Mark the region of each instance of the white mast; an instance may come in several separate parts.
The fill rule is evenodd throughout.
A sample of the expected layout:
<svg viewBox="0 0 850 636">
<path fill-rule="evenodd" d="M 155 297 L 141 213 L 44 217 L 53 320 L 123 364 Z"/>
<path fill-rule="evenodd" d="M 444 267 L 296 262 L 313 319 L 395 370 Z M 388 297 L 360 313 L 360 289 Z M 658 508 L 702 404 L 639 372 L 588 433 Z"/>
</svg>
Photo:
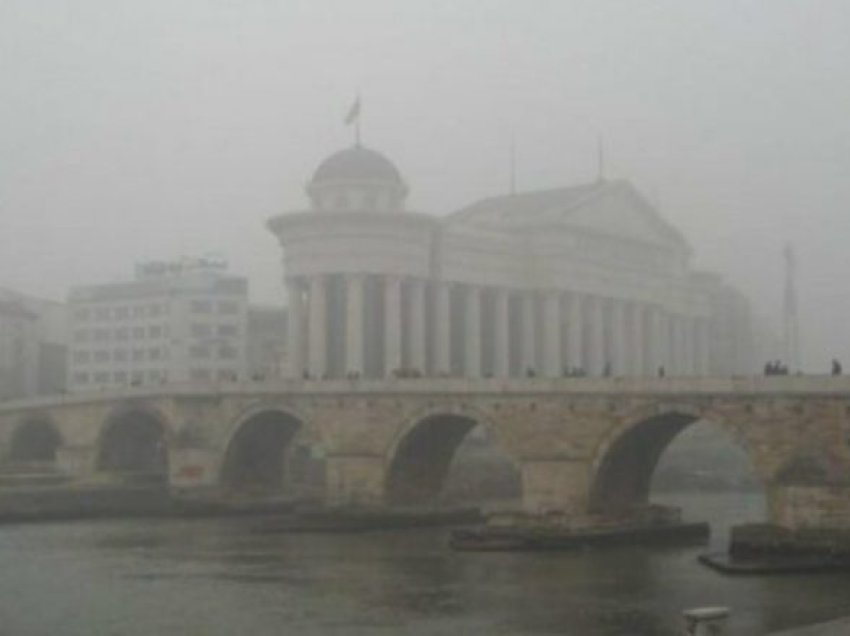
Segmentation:
<svg viewBox="0 0 850 636">
<path fill-rule="evenodd" d="M 796 261 L 792 247 L 789 242 L 784 248 L 785 270 L 784 311 L 784 342 L 786 359 L 790 370 L 795 372 L 801 370 L 799 326 L 799 321 L 796 288 Z"/>
</svg>

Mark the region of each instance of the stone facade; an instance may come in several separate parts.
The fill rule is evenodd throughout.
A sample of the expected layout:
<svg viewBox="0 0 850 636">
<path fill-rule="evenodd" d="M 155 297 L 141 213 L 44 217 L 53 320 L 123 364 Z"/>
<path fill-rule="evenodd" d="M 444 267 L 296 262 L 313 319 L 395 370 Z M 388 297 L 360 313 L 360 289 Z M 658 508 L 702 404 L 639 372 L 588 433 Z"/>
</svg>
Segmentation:
<svg viewBox="0 0 850 636">
<path fill-rule="evenodd" d="M 752 335 L 747 301 L 717 276 L 690 268 L 691 250 L 684 238 L 628 182 L 599 180 L 591 184 L 484 199 L 444 218 L 404 210 L 407 187 L 396 168 L 383 155 L 358 145 L 333 155 L 320 165 L 307 187 L 312 209 L 280 215 L 268 223 L 283 248 L 285 277 L 290 306 L 288 336 L 292 377 L 326 378 L 407 375 L 478 377 L 645 376 L 663 372 L 676 376 L 741 373 L 753 371 Z"/>
<path fill-rule="evenodd" d="M 236 461 L 247 471 L 266 462 L 282 464 L 304 450 L 324 460 L 324 500 L 331 505 L 431 505 L 437 500 L 450 459 L 466 433 L 478 424 L 521 471 L 523 510 L 533 513 L 559 512 L 580 516 L 594 513 L 616 516 L 646 504 L 652 470 L 670 439 L 693 422 L 706 419 L 727 431 L 748 454 L 768 498 L 770 520 L 789 526 L 849 527 L 850 512 L 850 377 L 791 377 L 760 378 L 666 378 L 490 380 L 445 379 L 308 381 L 274 385 L 237 385 L 221 391 L 189 386 L 158 392 L 141 390 L 11 404 L 0 409 L 0 457 L 7 463 L 26 460 L 27 448 L 19 442 L 23 430 L 40 422 L 58 433 L 51 455 L 60 470 L 81 481 L 104 478 L 104 446 L 111 430 L 132 416 L 134 422 L 146 421 L 159 433 L 154 445 L 164 451 L 172 487 L 199 493 L 227 486 Z M 285 473 L 272 465 L 265 475 L 279 481 Z"/>
</svg>

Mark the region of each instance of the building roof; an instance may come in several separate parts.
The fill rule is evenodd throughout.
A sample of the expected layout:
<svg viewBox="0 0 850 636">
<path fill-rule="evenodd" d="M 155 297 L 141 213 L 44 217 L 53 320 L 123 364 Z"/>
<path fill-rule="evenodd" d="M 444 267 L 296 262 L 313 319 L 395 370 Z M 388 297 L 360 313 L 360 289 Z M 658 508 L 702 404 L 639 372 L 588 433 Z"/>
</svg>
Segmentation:
<svg viewBox="0 0 850 636">
<path fill-rule="evenodd" d="M 386 181 L 401 184 L 402 180 L 400 173 L 392 162 L 379 152 L 360 145 L 356 145 L 331 155 L 320 164 L 313 175 L 312 183 L 316 184 L 331 181 L 352 181 L 356 180 L 375 181 Z"/>
<path fill-rule="evenodd" d="M 595 182 L 574 186 L 504 195 L 482 199 L 446 217 L 447 224 L 510 231 L 555 225 L 578 226 L 617 235 L 631 234 L 632 239 L 687 244 L 680 232 L 660 215 L 657 211 L 629 182 L 621 180 L 611 181 L 601 180 Z"/>
</svg>

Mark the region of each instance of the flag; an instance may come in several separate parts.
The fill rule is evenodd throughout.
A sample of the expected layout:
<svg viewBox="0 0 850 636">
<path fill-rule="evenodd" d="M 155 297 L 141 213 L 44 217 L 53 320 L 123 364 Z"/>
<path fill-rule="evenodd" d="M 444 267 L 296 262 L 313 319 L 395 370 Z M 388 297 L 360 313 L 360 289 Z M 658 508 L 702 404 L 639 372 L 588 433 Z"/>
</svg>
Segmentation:
<svg viewBox="0 0 850 636">
<path fill-rule="evenodd" d="M 360 111 L 360 98 L 358 95 L 348 112 L 344 120 L 345 125 L 349 125 L 355 122 L 359 119 Z"/>
</svg>

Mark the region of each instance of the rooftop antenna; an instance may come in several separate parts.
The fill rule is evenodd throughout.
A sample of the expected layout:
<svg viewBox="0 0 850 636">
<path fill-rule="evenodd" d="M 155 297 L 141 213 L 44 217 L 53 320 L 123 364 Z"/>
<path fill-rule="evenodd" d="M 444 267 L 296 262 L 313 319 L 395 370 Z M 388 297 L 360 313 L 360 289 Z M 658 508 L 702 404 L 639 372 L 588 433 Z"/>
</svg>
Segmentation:
<svg viewBox="0 0 850 636">
<path fill-rule="evenodd" d="M 358 90 L 355 100 L 351 106 L 344 120 L 345 125 L 354 125 L 355 146 L 361 146 L 361 127 L 360 129 L 361 100 L 360 95 Z"/>
<path fill-rule="evenodd" d="M 510 141 L 509 160 L 510 158 L 509 171 L 509 193 L 512 195 L 516 194 L 516 148 L 515 137 L 511 135 Z"/>
<path fill-rule="evenodd" d="M 786 243 L 783 253 L 785 262 L 784 316 L 784 343 L 786 359 L 790 368 L 799 372 L 801 363 L 800 356 L 799 321 L 796 288 L 796 260 L 791 243 Z"/>
<path fill-rule="evenodd" d="M 605 172 L 604 149 L 602 134 L 597 134 L 597 181 L 601 182 L 605 180 Z"/>
</svg>

